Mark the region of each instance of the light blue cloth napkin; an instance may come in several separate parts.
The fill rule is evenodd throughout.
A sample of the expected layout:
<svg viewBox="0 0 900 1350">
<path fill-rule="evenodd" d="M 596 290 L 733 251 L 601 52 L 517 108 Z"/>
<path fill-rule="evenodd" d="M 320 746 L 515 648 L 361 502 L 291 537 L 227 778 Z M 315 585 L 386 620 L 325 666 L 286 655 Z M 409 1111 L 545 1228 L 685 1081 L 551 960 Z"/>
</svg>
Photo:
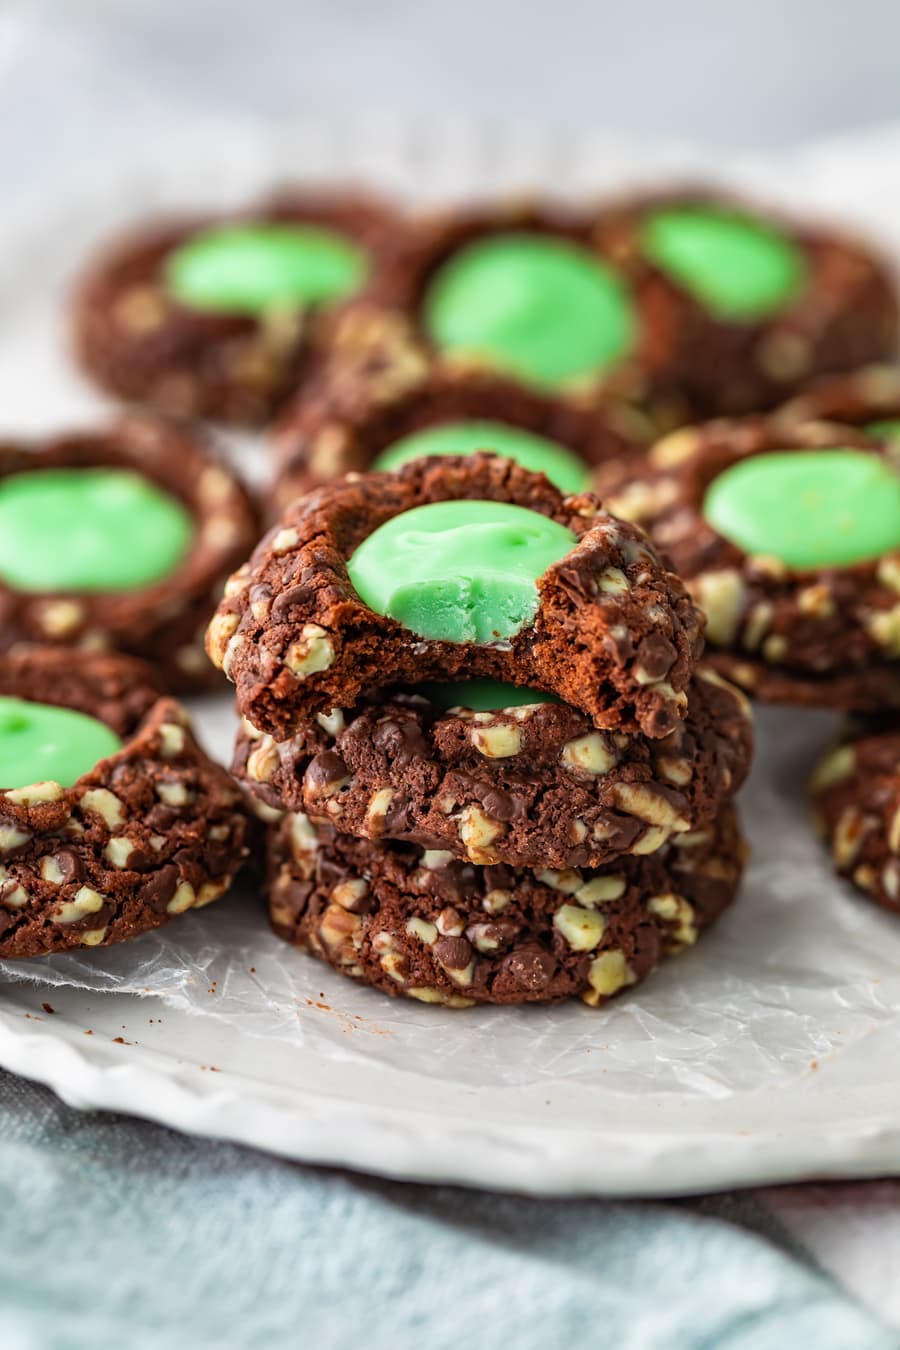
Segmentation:
<svg viewBox="0 0 900 1350">
<path fill-rule="evenodd" d="M 238 1147 L 191 1139 L 152 1125 L 100 1113 L 79 1114 L 39 1087 L 0 1073 L 0 1347 L 4 1350 L 196 1350 L 200 1347 L 331 1350 L 539 1350 L 663 1350 L 849 1350 L 896 1350 L 900 1341 L 777 1240 L 768 1217 L 750 1200 L 729 1197 L 675 1205 L 536 1200 L 449 1188 L 412 1186 L 293 1165 Z"/>
</svg>

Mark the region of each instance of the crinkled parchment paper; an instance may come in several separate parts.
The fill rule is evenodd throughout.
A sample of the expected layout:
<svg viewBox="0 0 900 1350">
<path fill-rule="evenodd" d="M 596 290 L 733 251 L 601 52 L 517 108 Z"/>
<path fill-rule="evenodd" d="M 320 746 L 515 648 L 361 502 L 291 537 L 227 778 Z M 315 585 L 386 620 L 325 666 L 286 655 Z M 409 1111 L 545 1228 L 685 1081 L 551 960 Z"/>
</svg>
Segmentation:
<svg viewBox="0 0 900 1350">
<path fill-rule="evenodd" d="M 833 879 L 810 827 L 802 787 L 812 757 L 830 734 L 831 718 L 770 711 L 760 719 L 760 752 L 752 781 L 740 799 L 754 854 L 741 895 L 730 913 L 694 950 L 671 960 L 638 989 L 597 1012 L 575 1004 L 549 1009 L 445 1011 L 373 994 L 326 970 L 267 933 L 263 901 L 249 890 L 126 945 L 26 962 L 0 962 L 0 977 L 152 997 L 265 1037 L 278 1037 L 327 1056 L 378 1058 L 408 1072 L 466 1083 L 519 1084 L 602 1073 L 606 1089 L 635 1093 L 644 1088 L 697 1095 L 736 1092 L 793 1079 L 827 1056 L 845 1051 L 875 1026 L 900 1022 L 900 924 L 866 905 Z M 347 1036 L 348 1024 L 358 1018 L 394 1033 L 388 1036 Z M 225 753 L 231 719 L 227 707 L 214 717 L 217 749 Z M 308 1017 L 305 1010 L 323 996 L 339 1017 Z"/>
</svg>

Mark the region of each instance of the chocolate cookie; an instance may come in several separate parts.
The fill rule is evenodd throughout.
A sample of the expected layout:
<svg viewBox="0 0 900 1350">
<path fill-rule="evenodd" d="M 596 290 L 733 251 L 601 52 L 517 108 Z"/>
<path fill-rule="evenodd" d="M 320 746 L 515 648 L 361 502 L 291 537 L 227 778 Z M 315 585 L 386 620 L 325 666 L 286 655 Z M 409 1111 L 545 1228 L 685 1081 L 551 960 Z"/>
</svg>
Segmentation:
<svg viewBox="0 0 900 1350">
<path fill-rule="evenodd" d="M 611 470 L 604 485 L 608 509 L 643 526 L 671 561 L 708 617 L 706 632 L 709 659 L 720 672 L 760 698 L 852 709 L 875 708 L 900 702 L 900 478 L 889 442 L 823 422 L 787 426 L 778 418 L 749 418 L 684 429 L 660 441 L 627 479 Z"/>
<path fill-rule="evenodd" d="M 900 914 L 900 718 L 894 714 L 855 719 L 845 730 L 840 740 L 821 760 L 810 783 L 817 826 L 830 851 L 835 870 L 878 904 Z"/>
<path fill-rule="evenodd" d="M 602 409 L 614 398 L 641 410 L 660 431 L 696 417 L 775 406 L 811 375 L 892 356 L 898 332 L 897 303 L 888 271 L 867 247 L 832 231 L 782 221 L 757 207 L 689 189 L 576 208 L 549 203 L 499 205 L 420 218 L 398 233 L 370 284 L 337 322 L 332 337 L 343 356 L 360 343 L 378 351 L 379 386 L 406 388 L 420 380 L 435 357 L 469 369 L 493 369 L 581 409 Z"/>
<path fill-rule="evenodd" d="M 435 358 L 460 369 L 493 371 L 583 410 L 599 409 L 618 396 L 638 403 L 645 390 L 641 356 L 648 339 L 637 299 L 627 279 L 598 239 L 595 214 L 546 201 L 496 203 L 473 209 L 448 209 L 409 220 L 393 237 L 366 289 L 339 317 L 333 337 L 342 351 L 362 350 L 379 361 L 381 387 L 409 386 Z"/>
<path fill-rule="evenodd" d="M 672 834 L 691 832 L 709 823 L 745 779 L 752 753 L 752 721 L 745 697 L 703 668 L 690 687 L 687 717 L 662 739 L 595 730 L 588 716 L 557 702 L 529 702 L 529 690 L 494 688 L 492 698 L 481 699 L 482 686 L 464 684 L 368 698 L 350 710 L 320 717 L 301 733 L 280 744 L 244 725 L 238 740 L 233 770 L 268 807 L 303 811 L 315 822 L 358 837 L 400 839 L 482 865 L 502 862 L 521 867 L 597 867 L 622 854 L 645 855 L 661 847 Z M 458 706 L 474 695 L 477 707 Z M 506 693 L 515 704 L 501 706 Z"/>
<path fill-rule="evenodd" d="M 769 665 L 761 660 L 707 648 L 704 660 L 707 665 L 758 702 L 834 710 L 841 713 L 849 710 L 868 711 L 900 706 L 900 664 L 877 664 L 858 671 L 827 674 L 819 677 Z"/>
<path fill-rule="evenodd" d="M 590 494 L 563 497 L 545 478 L 492 455 L 413 461 L 394 474 L 372 474 L 337 481 L 293 505 L 230 582 L 207 636 L 208 654 L 236 684 L 239 710 L 258 729 L 282 741 L 320 712 L 351 707 L 370 690 L 392 685 L 483 676 L 552 693 L 590 715 L 597 726 L 665 737 L 686 713 L 687 686 L 700 651 L 700 618 L 678 578 L 664 568 L 641 532 L 610 517 Z"/>
<path fill-rule="evenodd" d="M 182 691 L 212 686 L 218 677 L 203 651 L 203 633 L 225 578 L 251 548 L 257 536 L 256 514 L 245 489 L 195 429 L 148 415 L 132 414 L 99 431 L 61 437 L 36 445 L 0 444 L 0 654 L 25 643 L 51 643 L 79 649 L 121 651 L 147 659 L 160 671 L 169 689 Z"/>
<path fill-rule="evenodd" d="M 524 385 L 497 371 L 469 367 L 439 353 L 400 365 L 391 360 L 390 344 L 382 324 L 368 322 L 364 306 L 336 319 L 328 349 L 329 362 L 318 379 L 309 382 L 281 416 L 272 434 L 278 469 L 272 496 L 276 514 L 300 495 L 347 472 L 391 469 L 424 454 L 458 454 L 480 449 L 504 454 L 532 471 L 542 471 L 564 492 L 580 492 L 590 487 L 593 466 L 632 455 L 648 436 L 649 426 L 624 404 L 613 402 L 595 410 Z"/>
<path fill-rule="evenodd" d="M 778 417 L 790 426 L 817 421 L 826 421 L 852 426 L 880 438 L 897 439 L 900 434 L 900 367 L 885 365 L 872 365 L 859 369 L 819 378 L 805 387 L 791 400 L 778 410 Z"/>
<path fill-rule="evenodd" d="M 239 792 L 225 771 L 210 761 L 194 740 L 185 711 L 172 699 L 160 696 L 149 668 L 121 656 L 79 655 L 46 647 L 0 656 L 0 785 L 0 873 L 0 957 L 23 957 L 126 940 L 190 908 L 206 905 L 224 893 L 247 855 L 247 820 Z"/>
<path fill-rule="evenodd" d="M 269 912 L 276 934 L 349 975 L 388 993 L 457 1009 L 479 1003 L 549 1003 L 576 996 L 592 1007 L 645 977 L 663 958 L 688 948 L 734 898 L 746 855 L 734 808 L 727 804 L 707 830 L 679 836 L 650 857 L 622 857 L 600 871 L 536 871 L 454 862 L 449 853 L 347 838 L 326 827 L 315 828 L 304 815 L 289 815 L 269 831 Z"/>
<path fill-rule="evenodd" d="M 747 202 L 691 188 L 635 196 L 600 211 L 596 231 L 598 246 L 632 278 L 647 337 L 640 356 L 656 404 L 663 406 L 670 421 L 752 412 L 774 406 L 812 376 L 894 356 L 898 333 L 897 297 L 889 269 L 865 243 L 833 230 L 785 218 Z"/>
<path fill-rule="evenodd" d="M 316 351 L 322 317 L 334 304 L 355 292 L 375 265 L 382 241 L 394 219 L 387 205 L 371 197 L 348 193 L 296 191 L 282 193 L 238 214 L 165 220 L 139 228 L 103 250 L 82 279 L 74 300 L 74 342 L 86 371 L 115 395 L 183 415 L 209 417 L 237 423 L 261 424 L 296 389 Z"/>
</svg>

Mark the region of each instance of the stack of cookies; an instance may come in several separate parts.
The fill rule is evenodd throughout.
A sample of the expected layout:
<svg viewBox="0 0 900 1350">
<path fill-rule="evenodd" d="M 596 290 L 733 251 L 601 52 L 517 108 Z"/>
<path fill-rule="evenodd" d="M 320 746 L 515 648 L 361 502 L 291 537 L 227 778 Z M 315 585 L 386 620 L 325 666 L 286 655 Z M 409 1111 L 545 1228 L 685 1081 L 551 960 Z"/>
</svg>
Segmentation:
<svg viewBox="0 0 900 1350">
<path fill-rule="evenodd" d="M 208 634 L 210 655 L 234 679 L 243 716 L 235 766 L 268 826 L 271 917 L 280 935 L 376 987 L 437 1003 L 548 1001 L 576 994 L 595 1005 L 693 940 L 734 895 L 743 852 L 731 800 L 746 773 L 752 745 L 745 694 L 758 699 L 869 713 L 825 761 L 816 779 L 817 810 L 839 871 L 884 904 L 900 908 L 900 779 L 890 770 L 900 723 L 900 376 L 871 362 L 894 359 L 900 312 L 892 273 L 864 242 L 717 194 L 687 188 L 599 202 L 497 201 L 420 215 L 366 192 L 285 190 L 236 212 L 150 222 L 101 251 L 81 276 L 71 313 L 73 345 L 86 372 L 130 409 L 105 428 L 0 449 L 0 956 L 117 942 L 221 895 L 250 851 L 245 806 L 232 778 L 204 756 L 172 695 L 217 687 L 202 641 L 222 584 L 259 538 L 257 504 L 197 425 L 164 414 L 264 429 L 276 464 L 266 511 L 281 520 L 232 578 Z M 701 617 L 706 615 L 707 665 L 699 666 Z"/>
<path fill-rule="evenodd" d="M 268 825 L 269 913 L 278 934 L 347 974 L 388 992 L 446 1006 L 555 1001 L 573 995 L 594 1006 L 648 974 L 663 957 L 691 945 L 734 897 L 745 853 L 731 799 L 747 773 L 752 749 L 749 710 L 742 694 L 700 664 L 702 616 L 640 530 L 609 515 L 589 492 L 565 496 L 544 477 L 486 452 L 466 456 L 415 460 L 395 473 L 353 474 L 295 501 L 231 580 L 208 634 L 209 655 L 235 683 L 242 720 L 234 766 Z"/>
</svg>

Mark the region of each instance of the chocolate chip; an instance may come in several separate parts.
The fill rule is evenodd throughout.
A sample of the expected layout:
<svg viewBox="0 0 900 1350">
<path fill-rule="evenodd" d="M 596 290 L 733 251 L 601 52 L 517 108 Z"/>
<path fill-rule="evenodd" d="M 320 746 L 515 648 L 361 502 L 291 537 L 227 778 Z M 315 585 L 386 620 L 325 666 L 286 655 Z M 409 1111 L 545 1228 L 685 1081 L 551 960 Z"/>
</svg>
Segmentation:
<svg viewBox="0 0 900 1350">
<path fill-rule="evenodd" d="M 525 804 L 521 798 L 512 793 L 496 787 L 489 782 L 466 774 L 458 774 L 451 780 L 454 790 L 459 790 L 467 797 L 479 802 L 488 816 L 495 821 L 506 823 L 523 816 L 525 812 Z"/>
<path fill-rule="evenodd" d="M 141 903 L 145 904 L 157 912 L 164 912 L 168 903 L 172 898 L 177 888 L 179 875 L 177 867 L 172 864 L 166 864 L 151 876 L 143 883 L 138 892 L 138 897 Z"/>
<path fill-rule="evenodd" d="M 167 834 L 179 820 L 179 811 L 167 806 L 160 802 L 156 804 L 146 812 L 145 819 L 152 831 L 159 834 Z"/>
<path fill-rule="evenodd" d="M 336 886 L 342 882 L 350 879 L 350 874 L 345 864 L 336 860 L 331 857 L 326 848 L 317 850 L 316 859 L 317 875 L 323 887 L 330 892 Z M 319 831 L 320 835 L 326 827 L 320 827 Z"/>
<path fill-rule="evenodd" d="M 309 585 L 301 583 L 290 587 L 276 595 L 272 603 L 271 616 L 275 619 L 282 621 L 292 608 L 305 608 L 313 598 L 313 591 Z M 254 591 L 265 589 L 267 599 L 272 597 L 272 587 L 266 583 L 252 588 L 249 598 L 252 604 Z"/>
<path fill-rule="evenodd" d="M 346 763 L 336 751 L 327 750 L 315 756 L 307 768 L 305 776 L 305 783 L 313 793 L 320 792 L 324 788 L 348 776 L 348 771 Z"/>
<path fill-rule="evenodd" d="M 624 628 L 617 628 L 607 633 L 604 640 L 604 647 L 618 665 L 624 665 L 630 661 L 634 654 L 634 644 L 632 634 Z"/>
<path fill-rule="evenodd" d="M 278 903 L 290 911 L 295 921 L 300 919 L 306 911 L 310 896 L 316 888 L 313 880 L 293 880 L 288 884 L 281 884 L 278 889 Z"/>
<path fill-rule="evenodd" d="M 428 757 L 428 748 L 418 720 L 412 717 L 386 720 L 378 723 L 372 738 L 373 743 L 395 767 L 404 768 L 412 759 Z"/>
<path fill-rule="evenodd" d="M 53 857 L 60 873 L 60 883 L 72 882 L 83 877 L 84 871 L 82 862 L 75 850 L 67 846 L 54 852 Z"/>
<path fill-rule="evenodd" d="M 676 660 L 677 654 L 671 642 L 657 634 L 650 634 L 641 640 L 636 653 L 637 661 L 642 670 L 654 680 L 662 680 Z"/>
<path fill-rule="evenodd" d="M 555 584 L 578 604 L 582 604 L 589 600 L 592 590 L 593 578 L 591 562 L 585 559 L 568 559 L 554 565 L 553 572 Z"/>
<path fill-rule="evenodd" d="M 447 968 L 451 970 L 462 970 L 467 967 L 473 956 L 473 950 L 471 945 L 465 938 L 441 936 L 435 943 L 432 950 L 436 958 Z"/>
<path fill-rule="evenodd" d="M 410 829 L 410 819 L 412 804 L 402 791 L 398 789 L 395 790 L 384 819 L 384 832 L 390 836 L 403 836 Z"/>
<path fill-rule="evenodd" d="M 533 991 L 541 990 L 549 984 L 557 969 L 557 962 L 551 954 L 541 947 L 523 945 L 504 958 L 501 964 L 501 971 L 508 976 L 523 989 Z"/>
</svg>

